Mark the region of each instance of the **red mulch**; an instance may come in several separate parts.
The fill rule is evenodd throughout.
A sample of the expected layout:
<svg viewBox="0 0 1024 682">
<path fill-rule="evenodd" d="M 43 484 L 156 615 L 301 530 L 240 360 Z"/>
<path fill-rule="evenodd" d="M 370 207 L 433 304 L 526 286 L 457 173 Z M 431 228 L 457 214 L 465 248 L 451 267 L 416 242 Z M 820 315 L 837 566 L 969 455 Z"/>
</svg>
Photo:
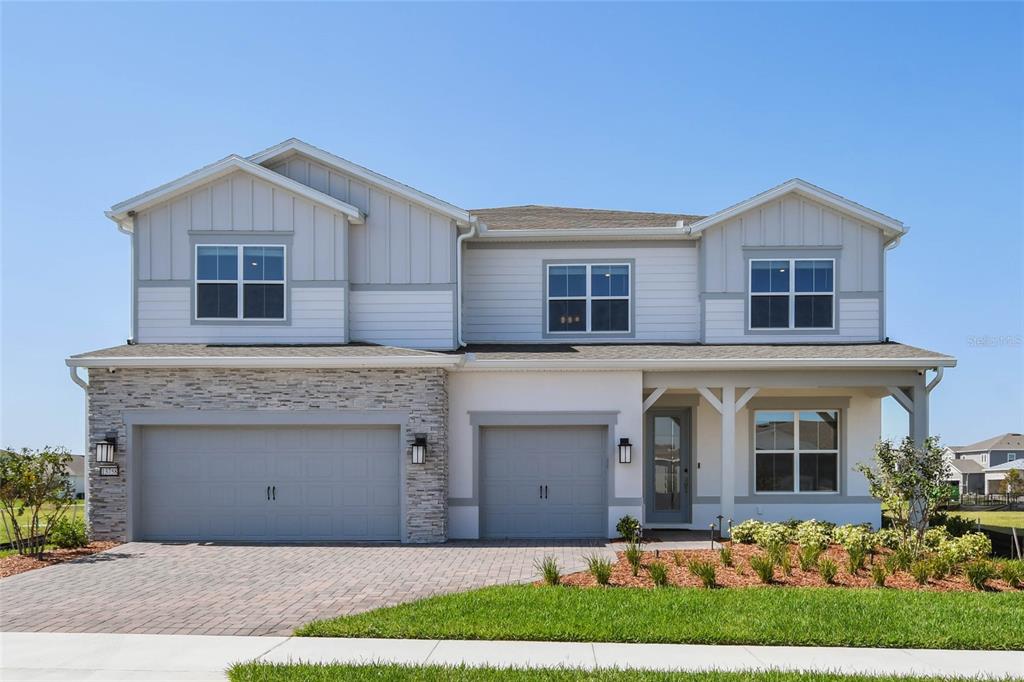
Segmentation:
<svg viewBox="0 0 1024 682">
<path fill-rule="evenodd" d="M 73 549 L 56 549 L 43 553 L 39 559 L 33 557 L 14 554 L 0 558 L 0 578 L 6 577 L 55 564 L 61 563 L 83 557 L 110 549 L 121 543 L 109 541 L 95 541 L 84 547 Z"/>
<path fill-rule="evenodd" d="M 686 564 L 691 560 L 709 561 L 715 565 L 717 584 L 722 587 L 749 587 L 763 585 L 749 564 L 750 556 L 761 553 L 757 546 L 729 543 L 732 547 L 733 563 L 731 567 L 723 567 L 717 550 L 674 550 L 648 551 L 643 553 L 642 567 L 638 576 L 634 577 L 623 552 L 618 552 L 609 583 L 614 586 L 654 588 L 654 584 L 645 567 L 652 561 L 660 561 L 667 566 L 669 585 L 683 587 L 702 587 L 700 579 L 689 572 Z M 834 544 L 822 556 L 831 558 L 839 566 L 833 585 L 828 585 L 816 570 L 805 572 L 800 570 L 797 554 L 797 547 L 790 546 L 792 574 L 787 576 L 776 566 L 774 585 L 786 587 L 809 586 L 813 587 L 862 588 L 874 586 L 870 571 L 872 562 L 884 562 L 885 554 L 869 556 L 866 567 L 854 575 L 848 574 L 845 550 Z M 930 579 L 926 585 L 918 585 L 910 573 L 902 571 L 886 577 L 886 588 L 934 591 L 975 591 L 964 575 L 951 575 L 941 580 Z M 597 582 L 589 572 L 582 571 L 564 576 L 561 582 L 565 585 L 583 587 L 597 587 Z M 996 578 L 987 582 L 990 591 L 1013 591 L 1005 581 Z M 676 554 L 681 565 L 676 564 Z"/>
</svg>

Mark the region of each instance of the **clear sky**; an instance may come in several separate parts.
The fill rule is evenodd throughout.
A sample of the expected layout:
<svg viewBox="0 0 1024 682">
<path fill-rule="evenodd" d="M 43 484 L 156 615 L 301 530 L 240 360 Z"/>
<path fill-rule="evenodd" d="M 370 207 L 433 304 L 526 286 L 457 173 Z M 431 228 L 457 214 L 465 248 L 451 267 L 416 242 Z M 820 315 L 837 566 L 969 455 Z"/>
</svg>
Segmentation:
<svg viewBox="0 0 1024 682">
<path fill-rule="evenodd" d="M 1024 157 L 1024 7 L 1020 4 L 485 4 L 2 4 L 2 441 L 17 447 L 59 443 L 80 451 L 83 441 L 83 394 L 68 378 L 65 356 L 125 342 L 129 327 L 129 242 L 102 213 L 110 205 L 231 153 L 250 154 L 293 135 L 466 208 L 532 203 L 708 214 L 797 175 L 904 221 L 912 231 L 888 258 L 888 333 L 893 339 L 956 355 L 960 360 L 933 395 L 932 430 L 954 445 L 1024 427 Z M 885 408 L 885 434 L 905 432 L 905 414 Z"/>
</svg>

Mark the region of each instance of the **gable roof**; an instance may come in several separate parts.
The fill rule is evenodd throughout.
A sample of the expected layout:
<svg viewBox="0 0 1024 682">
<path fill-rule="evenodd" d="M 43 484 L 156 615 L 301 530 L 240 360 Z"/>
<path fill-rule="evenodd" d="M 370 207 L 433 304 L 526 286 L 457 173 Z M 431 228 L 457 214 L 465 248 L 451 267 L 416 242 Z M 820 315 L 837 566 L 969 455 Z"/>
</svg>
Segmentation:
<svg viewBox="0 0 1024 682">
<path fill-rule="evenodd" d="M 1017 459 L 987 468 L 985 472 L 1004 472 L 1016 469 L 1024 471 L 1024 459 Z"/>
<path fill-rule="evenodd" d="M 487 231 L 516 230 L 575 229 L 642 228 L 677 228 L 696 221 L 703 217 L 687 214 L 647 212 L 533 205 L 524 205 L 470 210 L 471 214 L 485 223 Z"/>
<path fill-rule="evenodd" d="M 985 469 L 980 463 L 972 459 L 953 459 L 948 462 L 951 467 L 961 474 L 983 473 Z"/>
<path fill-rule="evenodd" d="M 358 208 L 261 166 L 239 156 L 233 154 L 170 182 L 116 204 L 105 212 L 106 216 L 118 224 L 119 229 L 130 233 L 133 229 L 132 214 L 184 193 L 198 186 L 237 171 L 242 171 L 347 216 L 351 222 L 359 224 L 365 221 L 365 214 Z"/>
<path fill-rule="evenodd" d="M 329 166 L 417 203 L 426 206 L 463 224 L 468 224 L 470 220 L 469 212 L 448 202 L 426 193 L 305 142 L 297 138 L 291 138 L 250 156 L 248 160 L 256 164 L 267 165 L 295 154 L 300 154 L 318 161 Z"/>
<path fill-rule="evenodd" d="M 962 446 L 953 446 L 953 450 L 959 453 L 976 452 L 985 452 L 995 450 L 1020 450 L 1024 451 L 1024 435 L 1017 433 L 1006 433 L 977 442 L 973 444 Z"/>
<path fill-rule="evenodd" d="M 794 178 L 743 201 L 724 209 L 693 223 L 690 227 L 693 233 L 697 234 L 711 227 L 724 222 L 746 211 L 774 200 L 792 192 L 796 193 L 857 217 L 859 219 L 882 230 L 888 236 L 894 239 L 904 235 L 909 229 L 900 221 L 798 178 Z"/>
</svg>

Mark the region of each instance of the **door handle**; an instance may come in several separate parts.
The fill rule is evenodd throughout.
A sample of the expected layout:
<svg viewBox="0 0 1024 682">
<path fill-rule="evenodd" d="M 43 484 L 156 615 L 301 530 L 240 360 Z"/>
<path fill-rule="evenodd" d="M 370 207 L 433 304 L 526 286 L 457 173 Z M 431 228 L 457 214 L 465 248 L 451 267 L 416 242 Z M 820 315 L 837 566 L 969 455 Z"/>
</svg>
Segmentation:
<svg viewBox="0 0 1024 682">
<path fill-rule="evenodd" d="M 269 502 L 270 498 L 270 487 L 268 484 L 266 494 L 267 492 L 267 499 Z"/>
<path fill-rule="evenodd" d="M 544 485 L 544 498 L 547 499 L 548 497 L 548 486 L 546 485 Z"/>
<path fill-rule="evenodd" d="M 272 489 L 272 498 L 275 502 L 276 500 L 276 486 L 273 486 Z"/>
<path fill-rule="evenodd" d="M 543 485 L 539 486 L 539 498 L 542 499 L 543 499 Z"/>
</svg>

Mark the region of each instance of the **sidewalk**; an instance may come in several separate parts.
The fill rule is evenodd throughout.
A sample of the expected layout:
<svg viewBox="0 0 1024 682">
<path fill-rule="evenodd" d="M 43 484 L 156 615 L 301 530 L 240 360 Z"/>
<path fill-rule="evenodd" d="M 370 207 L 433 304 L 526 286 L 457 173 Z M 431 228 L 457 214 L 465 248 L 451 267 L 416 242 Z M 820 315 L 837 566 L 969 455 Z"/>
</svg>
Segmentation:
<svg viewBox="0 0 1024 682">
<path fill-rule="evenodd" d="M 773 668 L 847 673 L 964 676 L 1024 676 L 1024 652 L 690 645 L 489 641 L 250 637 L 183 635 L 28 633 L 4 633 L 0 635 L 0 678 L 7 682 L 18 680 L 225 680 L 224 670 L 233 663 L 253 660 L 363 663 L 376 662 L 452 664 L 534 667 L 655 667 L 666 670 L 736 670 Z"/>
</svg>

